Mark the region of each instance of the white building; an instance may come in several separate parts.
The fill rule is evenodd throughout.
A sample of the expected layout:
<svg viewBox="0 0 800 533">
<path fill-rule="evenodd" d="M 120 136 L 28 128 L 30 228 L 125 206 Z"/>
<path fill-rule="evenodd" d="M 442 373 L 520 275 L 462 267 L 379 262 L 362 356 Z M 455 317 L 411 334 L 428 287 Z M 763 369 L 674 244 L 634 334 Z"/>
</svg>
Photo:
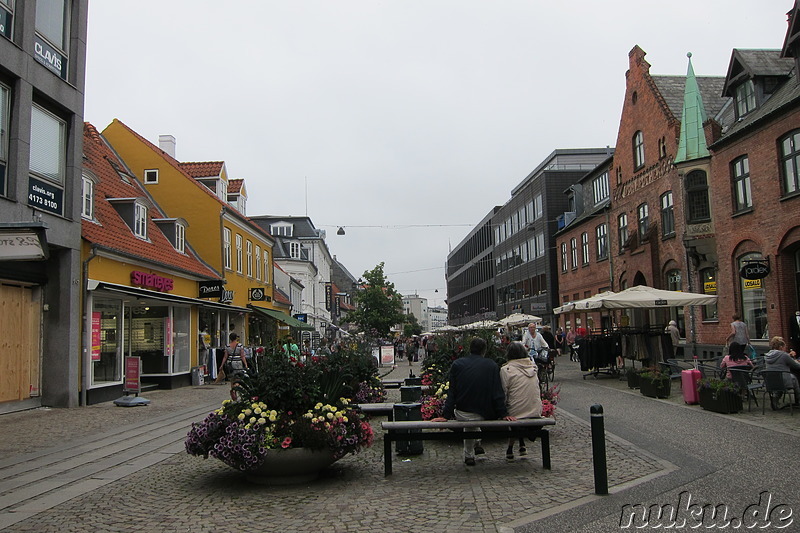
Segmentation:
<svg viewBox="0 0 800 533">
<path fill-rule="evenodd" d="M 448 324 L 448 312 L 447 308 L 443 307 L 428 307 L 428 314 L 430 321 L 431 330 L 434 330 L 440 327 L 444 326 Z"/>
<path fill-rule="evenodd" d="M 431 325 L 429 316 L 427 299 L 414 294 L 414 295 L 403 296 L 403 313 L 414 315 L 423 331 L 430 331 Z"/>
</svg>

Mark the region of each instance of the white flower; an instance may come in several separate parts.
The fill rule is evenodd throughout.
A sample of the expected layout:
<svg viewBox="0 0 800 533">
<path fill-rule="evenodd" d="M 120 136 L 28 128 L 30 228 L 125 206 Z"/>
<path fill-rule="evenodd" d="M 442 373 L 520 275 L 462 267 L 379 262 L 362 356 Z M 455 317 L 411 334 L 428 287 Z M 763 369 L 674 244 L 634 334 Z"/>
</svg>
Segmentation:
<svg viewBox="0 0 800 533">
<path fill-rule="evenodd" d="M 241 421 L 242 419 L 243 421 L 245 417 L 244 413 L 240 413 L 237 418 Z"/>
<path fill-rule="evenodd" d="M 266 419 L 262 417 L 258 419 L 257 422 L 259 425 L 263 425 L 266 424 Z"/>
</svg>

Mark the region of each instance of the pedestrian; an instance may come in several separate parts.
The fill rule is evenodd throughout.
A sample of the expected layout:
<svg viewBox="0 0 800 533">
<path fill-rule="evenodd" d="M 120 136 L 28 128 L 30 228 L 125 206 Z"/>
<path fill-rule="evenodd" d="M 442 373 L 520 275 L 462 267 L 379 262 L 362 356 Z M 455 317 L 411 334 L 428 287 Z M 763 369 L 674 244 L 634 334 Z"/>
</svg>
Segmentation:
<svg viewBox="0 0 800 533">
<path fill-rule="evenodd" d="M 556 339 L 554 335 L 551 330 L 551 328 L 548 324 L 542 327 L 541 335 L 547 344 L 549 349 L 555 349 L 556 343 Z"/>
<path fill-rule="evenodd" d="M 225 347 L 224 354 L 219 371 L 220 372 L 224 371 L 230 380 L 231 387 L 230 396 L 233 401 L 237 401 L 237 396 L 234 389 L 240 383 L 245 375 L 248 368 L 243 346 L 238 342 L 239 336 L 235 333 L 230 333 L 229 337 L 230 341 L 229 345 Z"/>
<path fill-rule="evenodd" d="M 559 356 L 563 354 L 565 349 L 565 342 L 566 344 L 565 334 L 562 328 L 558 327 L 556 331 L 555 338 L 555 346 Z"/>
<path fill-rule="evenodd" d="M 502 419 L 507 420 L 516 420 L 513 416 L 508 415 L 498 367 L 494 361 L 484 357 L 487 346 L 485 340 L 475 337 L 470 341 L 470 354 L 454 361 L 451 367 L 449 377 L 449 390 L 443 410 L 443 416 L 435 418 L 432 421 L 441 422 L 454 418 L 461 421 Z M 479 441 L 465 438 L 463 447 L 464 461 L 467 466 L 475 466 L 475 455 L 485 453 Z"/>
<path fill-rule="evenodd" d="M 667 327 L 665 329 L 665 333 L 669 334 L 671 341 L 673 354 L 673 358 L 677 359 L 680 350 L 681 356 L 683 349 L 679 346 L 680 340 L 680 332 L 677 326 L 677 322 L 674 320 L 670 320 Z"/>
<path fill-rule="evenodd" d="M 566 328 L 565 342 L 570 354 L 570 361 L 575 361 L 575 351 L 573 347 L 575 343 L 576 337 L 574 330 L 568 325 Z"/>
<path fill-rule="evenodd" d="M 736 342 L 745 346 L 745 352 L 751 359 L 755 358 L 755 350 L 750 346 L 749 329 L 746 323 L 741 320 L 741 314 L 736 313 L 732 316 L 733 320 L 730 325 L 731 330 L 727 340 L 728 345 L 729 343 Z"/>
<path fill-rule="evenodd" d="M 765 355 L 765 371 L 779 371 L 784 372 L 783 376 L 784 386 L 794 390 L 794 406 L 800 406 L 800 386 L 797 375 L 794 374 L 800 371 L 800 363 L 795 360 L 796 354 L 792 349 L 788 353 L 786 343 L 782 337 L 777 336 L 770 339 L 770 346 L 771 350 Z M 774 409 L 780 408 L 776 403 L 775 399 L 771 398 L 771 407 Z"/>
<path fill-rule="evenodd" d="M 521 343 L 514 342 L 509 345 L 506 354 L 508 362 L 501 367 L 500 372 L 501 383 L 505 396 L 505 401 L 508 415 L 517 419 L 526 418 L 537 418 L 541 416 L 542 410 L 541 392 L 539 387 L 538 368 L 527 355 L 527 351 Z M 514 460 L 514 438 L 509 438 L 506 456 L 507 460 Z M 524 438 L 519 437 L 519 454 L 522 456 L 527 454 Z"/>
<path fill-rule="evenodd" d="M 289 357 L 293 357 L 298 358 L 301 352 L 295 340 L 289 336 L 287 336 L 284 341 L 283 347 L 282 347 L 284 354 Z"/>
<path fill-rule="evenodd" d="M 405 356 L 405 340 L 402 336 L 395 342 L 395 349 L 397 353 L 397 359 L 402 360 Z"/>
<path fill-rule="evenodd" d="M 523 338 L 522 344 L 529 352 L 531 359 L 535 359 L 539 357 L 543 351 L 549 350 L 549 345 L 545 340 L 541 333 L 537 329 L 535 323 L 530 323 L 526 332 Z"/>
</svg>

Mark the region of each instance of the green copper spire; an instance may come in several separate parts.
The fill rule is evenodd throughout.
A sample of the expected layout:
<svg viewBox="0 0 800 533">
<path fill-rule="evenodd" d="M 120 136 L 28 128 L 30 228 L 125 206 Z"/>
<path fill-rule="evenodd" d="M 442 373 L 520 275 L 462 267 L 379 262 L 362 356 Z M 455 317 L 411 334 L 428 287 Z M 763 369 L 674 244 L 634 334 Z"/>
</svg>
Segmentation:
<svg viewBox="0 0 800 533">
<path fill-rule="evenodd" d="M 707 117 L 691 61 L 692 54 L 688 53 L 689 62 L 685 85 L 683 111 L 682 109 L 681 127 L 678 151 L 675 159 L 675 163 L 706 157 L 710 155 L 707 148 L 703 126 Z"/>
</svg>

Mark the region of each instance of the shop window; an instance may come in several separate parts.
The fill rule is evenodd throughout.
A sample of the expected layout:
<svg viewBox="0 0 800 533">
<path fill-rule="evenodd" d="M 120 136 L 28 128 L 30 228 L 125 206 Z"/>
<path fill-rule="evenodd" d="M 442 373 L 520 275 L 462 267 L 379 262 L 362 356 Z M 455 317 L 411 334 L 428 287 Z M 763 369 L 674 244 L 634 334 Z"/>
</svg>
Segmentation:
<svg viewBox="0 0 800 533">
<path fill-rule="evenodd" d="M 224 268 L 230 270 L 232 267 L 231 262 L 232 258 L 231 241 L 231 229 L 225 228 L 223 233 L 224 237 Z"/>
<path fill-rule="evenodd" d="M 643 134 L 641 131 L 637 131 L 634 135 L 632 141 L 633 152 L 634 170 L 637 170 L 644 166 L 645 160 Z"/>
<path fill-rule="evenodd" d="M 707 268 L 700 271 L 700 277 L 702 285 L 702 289 L 703 294 L 712 295 L 717 295 L 716 271 L 712 268 Z M 706 305 L 702 309 L 703 315 L 703 320 L 718 320 L 718 316 L 717 303 Z"/>
<path fill-rule="evenodd" d="M 734 161 L 731 166 L 732 181 L 734 192 L 734 212 L 739 212 L 752 207 L 751 185 L 749 171 L 749 161 L 748 156 L 742 156 Z"/>
<path fill-rule="evenodd" d="M 172 321 L 172 335 L 167 344 L 171 344 L 171 349 L 173 358 L 172 373 L 178 373 L 190 371 L 191 353 L 190 339 L 196 338 L 188 334 L 190 330 L 190 309 L 186 307 L 177 307 L 173 306 L 171 319 Z"/>
<path fill-rule="evenodd" d="M 686 175 L 687 207 L 687 221 L 692 224 L 711 221 L 708 191 L 707 176 L 705 172 L 701 170 L 695 170 Z"/>
<path fill-rule="evenodd" d="M 149 169 L 144 171 L 144 184 L 157 184 L 159 181 L 159 173 L 158 169 Z"/>
<path fill-rule="evenodd" d="M 147 239 L 147 207 L 136 201 L 134 209 L 134 234 L 141 239 Z"/>
<path fill-rule="evenodd" d="M 608 247 L 607 226 L 604 222 L 596 227 L 596 233 L 597 259 L 600 260 L 606 259 L 608 256 Z"/>
<path fill-rule="evenodd" d="M 112 382 L 118 382 L 122 379 L 123 329 L 121 301 L 95 298 L 93 303 L 91 320 L 92 326 L 92 339 L 99 339 L 99 343 L 92 341 L 91 356 L 91 384 L 96 385 Z"/>
<path fill-rule="evenodd" d="M 241 234 L 236 234 L 235 238 L 236 250 L 236 270 L 240 275 L 243 270 L 243 240 Z"/>
<path fill-rule="evenodd" d="M 740 291 L 742 315 L 742 320 L 747 324 L 749 331 L 749 335 L 751 339 L 768 339 L 767 307 L 765 286 L 763 279 L 749 280 L 740 277 Z M 753 252 L 742 255 L 739 259 L 738 262 L 737 272 L 750 261 L 763 260 L 763 256 L 757 252 Z"/>
<path fill-rule="evenodd" d="M 256 245 L 255 250 L 255 276 L 256 280 L 261 280 L 261 250 L 260 246 Z"/>
<path fill-rule="evenodd" d="M 629 235 L 628 230 L 628 218 L 626 213 L 623 213 L 618 216 L 618 231 L 619 245 L 620 253 L 622 253 L 627 243 Z"/>
<path fill-rule="evenodd" d="M 31 120 L 30 155 L 30 170 L 34 175 L 51 181 L 63 186 L 65 180 L 66 142 L 66 122 L 35 104 L 32 108 Z"/>
<path fill-rule="evenodd" d="M 662 237 L 669 237 L 675 235 L 675 231 L 674 208 L 672 191 L 668 191 L 660 197 L 661 211 Z"/>
<path fill-rule="evenodd" d="M 794 193 L 800 190 L 800 130 L 795 130 L 780 140 L 781 167 L 783 182 L 783 193 L 786 195 Z"/>
</svg>

